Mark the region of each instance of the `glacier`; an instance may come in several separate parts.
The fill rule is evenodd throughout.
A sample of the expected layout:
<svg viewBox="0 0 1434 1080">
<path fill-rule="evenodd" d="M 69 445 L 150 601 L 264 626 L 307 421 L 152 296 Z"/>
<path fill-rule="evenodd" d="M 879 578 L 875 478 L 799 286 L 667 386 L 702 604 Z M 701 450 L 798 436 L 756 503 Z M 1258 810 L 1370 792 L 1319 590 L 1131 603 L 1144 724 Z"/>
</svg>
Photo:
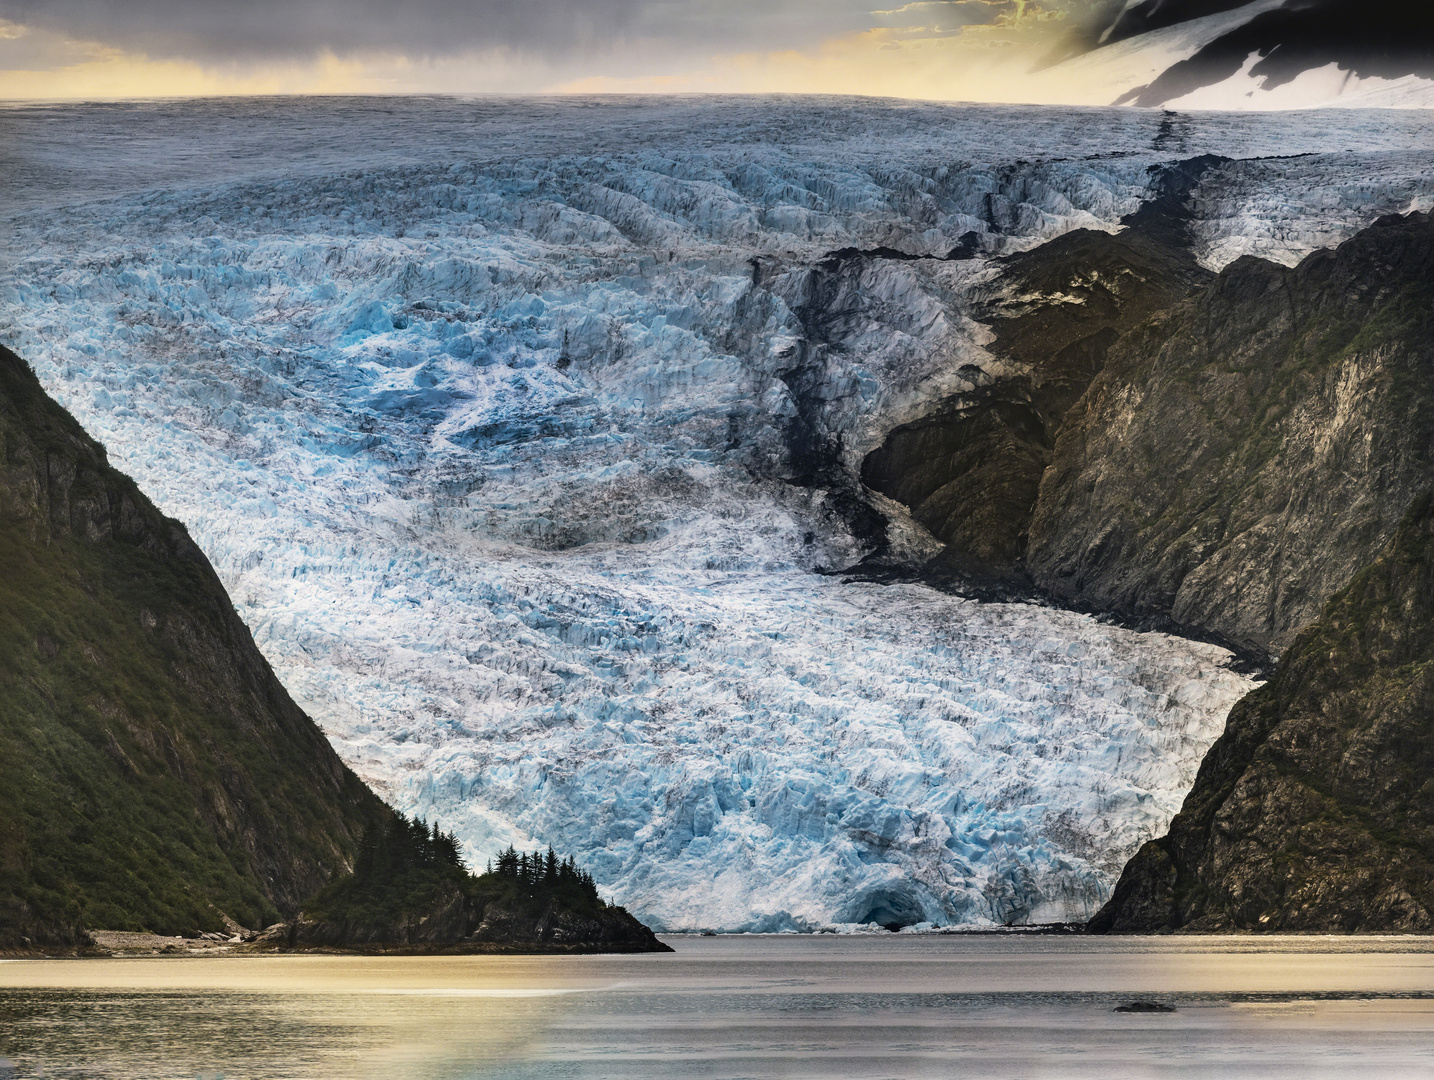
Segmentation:
<svg viewBox="0 0 1434 1080">
<path fill-rule="evenodd" d="M 571 852 L 611 897 L 659 930 L 763 931 L 993 925 L 1083 919 L 1104 901 L 1125 859 L 1170 822 L 1232 703 L 1254 686 L 1221 648 L 1031 604 L 978 602 L 913 583 L 881 585 L 841 575 L 882 541 L 889 560 L 915 562 L 940 546 L 897 505 L 866 492 L 881 521 L 852 511 L 849 479 L 889 430 L 968 383 L 969 365 L 998 369 L 973 305 L 1001 287 L 999 257 L 1080 227 L 1112 230 L 1148 196 L 1152 166 L 1208 152 L 1235 159 L 1210 172 L 1190 198 L 1200 259 L 1215 268 L 1247 253 L 1290 262 L 1389 213 L 1434 205 L 1434 156 L 1427 113 L 1262 116 L 956 106 L 816 99 L 356 100 L 4 107 L 6 234 L 0 245 L 0 335 L 163 508 L 191 528 L 280 677 L 349 764 L 396 805 L 454 830 L 477 866 L 509 844 Z M 885 248 L 913 257 L 864 259 L 835 298 L 818 289 L 816 270 L 839 250 Z M 837 305 L 837 334 L 816 342 L 811 321 Z"/>
</svg>

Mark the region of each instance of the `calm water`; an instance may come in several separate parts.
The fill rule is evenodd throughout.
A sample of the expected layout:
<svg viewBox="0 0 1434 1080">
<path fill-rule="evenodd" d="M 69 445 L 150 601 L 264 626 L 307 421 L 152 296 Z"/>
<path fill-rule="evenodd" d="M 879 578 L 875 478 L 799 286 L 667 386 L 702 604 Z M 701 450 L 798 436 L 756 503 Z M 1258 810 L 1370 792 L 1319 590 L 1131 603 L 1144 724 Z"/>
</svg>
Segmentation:
<svg viewBox="0 0 1434 1080">
<path fill-rule="evenodd" d="M 674 938 L 675 956 L 568 958 L 398 958 L 288 957 L 4 962 L 0 971 L 0 1077 L 229 1078 L 706 1078 L 1080 1078 L 1197 1077 L 1386 1078 L 1434 1076 L 1434 940 L 1397 938 L 1123 939 L 892 936 L 863 938 Z M 1113 1006 L 1140 997 L 1176 1005 L 1174 1014 L 1116 1015 Z"/>
</svg>

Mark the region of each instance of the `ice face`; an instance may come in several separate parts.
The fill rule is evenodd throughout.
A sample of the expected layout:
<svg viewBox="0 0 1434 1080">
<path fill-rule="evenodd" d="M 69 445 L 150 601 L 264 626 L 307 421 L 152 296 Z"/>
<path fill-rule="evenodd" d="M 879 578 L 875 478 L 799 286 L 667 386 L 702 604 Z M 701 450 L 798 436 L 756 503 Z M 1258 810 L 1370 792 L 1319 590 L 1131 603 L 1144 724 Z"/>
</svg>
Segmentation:
<svg viewBox="0 0 1434 1080">
<path fill-rule="evenodd" d="M 456 830 L 474 864 L 511 843 L 572 852 L 609 894 L 657 928 L 800 929 L 868 924 L 979 924 L 1085 918 L 1104 898 L 1126 857 L 1170 821 L 1231 704 L 1253 684 L 1224 667 L 1221 649 L 1033 606 L 973 603 L 920 587 L 846 583 L 836 574 L 871 548 L 828 480 L 803 475 L 815 437 L 848 477 L 886 432 L 962 385 L 962 365 L 997 366 L 968 305 L 1000 278 L 991 254 L 1032 246 L 1075 227 L 1111 229 L 1145 197 L 1149 165 L 1178 156 L 1350 148 L 1352 153 L 1229 166 L 1201 189 L 1212 260 L 1273 235 L 1284 253 L 1323 242 L 1434 190 L 1419 117 L 1177 118 L 1123 111 L 952 109 L 860 103 L 404 103 L 162 105 L 154 162 L 96 151 L 107 126 L 129 131 L 136 117 L 82 109 L 11 113 L 10 177 L 18 193 L 0 286 L 0 333 L 165 510 L 189 524 L 281 678 L 349 763 L 397 805 Z M 943 254 L 965 242 L 974 259 L 867 260 L 823 293 L 812 269 L 843 246 Z M 893 503 L 889 539 L 912 557 L 937 545 Z M 814 348 L 810 328 L 824 317 L 840 322 L 837 344 Z M 1396 178 L 1378 187 L 1355 179 L 1371 169 Z M 268 158 L 245 153 L 262 130 Z"/>
</svg>

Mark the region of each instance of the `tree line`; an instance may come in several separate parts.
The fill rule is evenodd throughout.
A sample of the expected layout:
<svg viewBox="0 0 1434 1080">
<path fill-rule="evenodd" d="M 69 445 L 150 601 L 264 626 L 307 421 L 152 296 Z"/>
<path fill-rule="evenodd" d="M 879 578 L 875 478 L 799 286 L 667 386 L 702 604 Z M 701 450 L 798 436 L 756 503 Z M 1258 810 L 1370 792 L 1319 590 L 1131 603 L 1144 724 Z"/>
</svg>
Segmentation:
<svg viewBox="0 0 1434 1080">
<path fill-rule="evenodd" d="M 397 811 L 391 821 L 368 827 L 362 840 L 355 865 L 355 874 L 365 877 L 375 873 L 393 875 L 424 867 L 455 866 L 466 869 L 455 834 L 442 832 L 435 823 L 431 827 L 418 817 L 411 819 Z"/>
<path fill-rule="evenodd" d="M 596 883 L 590 874 L 578 866 L 571 856 L 560 860 L 551 845 L 546 852 L 519 853 L 512 845 L 500 854 L 495 862 L 489 861 L 486 874 L 508 879 L 525 886 L 577 891 L 593 900 L 598 900 Z"/>
<path fill-rule="evenodd" d="M 368 880 L 379 878 L 390 879 L 416 869 L 451 866 L 466 870 L 457 837 L 417 818 L 409 818 L 401 812 L 396 812 L 388 822 L 370 826 L 361 842 L 354 870 L 356 876 Z M 561 860 L 551 846 L 545 851 L 519 852 L 511 845 L 494 860 L 490 861 L 484 876 L 510 882 L 526 889 L 543 889 L 599 901 L 596 883 L 588 872 L 578 867 L 571 856 Z"/>
</svg>

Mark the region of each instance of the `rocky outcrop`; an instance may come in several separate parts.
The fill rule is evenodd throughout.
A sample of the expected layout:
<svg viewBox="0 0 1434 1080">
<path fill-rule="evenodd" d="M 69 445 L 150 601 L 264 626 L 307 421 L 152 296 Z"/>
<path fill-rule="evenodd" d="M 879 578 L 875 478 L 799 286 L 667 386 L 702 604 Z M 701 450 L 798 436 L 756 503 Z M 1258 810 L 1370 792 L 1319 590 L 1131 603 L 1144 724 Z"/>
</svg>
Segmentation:
<svg viewBox="0 0 1434 1080">
<path fill-rule="evenodd" d="M 469 891 L 456 884 L 436 896 L 428 910 L 415 910 L 397 924 L 368 924 L 301 918 L 274 929 L 261 944 L 288 949 L 336 949 L 348 951 L 419 952 L 620 953 L 673 951 L 622 907 L 612 906 L 579 910 L 559 902 L 531 903 Z"/>
<path fill-rule="evenodd" d="M 1031 519 L 1025 565 L 1036 585 L 1061 602 L 1214 632 L 1242 646 L 1277 654 L 1388 540 L 1411 499 L 1430 482 L 1434 420 L 1434 222 L 1427 213 L 1382 219 L 1337 248 L 1314 253 L 1292 269 L 1246 257 L 1227 267 L 1210 286 L 1121 339 L 1059 432 Z"/>
<path fill-rule="evenodd" d="M 1318 622 L 1300 634 L 1286 652 L 1272 680 L 1233 708 L 1224 735 L 1214 744 L 1169 835 L 1146 844 L 1125 868 L 1111 900 L 1089 924 L 1093 932 L 1174 930 L 1427 931 L 1434 927 L 1434 669 L 1434 498 L 1419 497 L 1380 556 L 1327 604 Z"/>
<path fill-rule="evenodd" d="M 1183 298 L 1213 276 L 1197 264 L 1186 235 L 1186 196 L 1202 174 L 1220 159 L 1204 157 L 1160 169 L 1154 185 L 1159 194 L 1126 220 L 1120 234 L 1078 229 L 1032 250 L 1001 260 L 1000 288 L 975 311 L 997 335 L 988 350 L 1004 364 L 997 373 L 970 366 L 971 392 L 949 397 L 921 419 L 896 427 L 864 461 L 860 477 L 867 486 L 908 506 L 916 520 L 948 545 L 943 562 L 977 577 L 1020 579 L 1032 512 L 1065 415 L 1105 365 L 1107 353 L 1120 334 Z"/>
<path fill-rule="evenodd" d="M 559 861 L 553 851 L 520 856 L 511 849 L 499 858 L 497 868 L 475 877 L 463 867 L 456 839 L 398 814 L 393 822 L 366 835 L 353 873 L 336 880 L 306 903 L 300 917 L 265 934 L 264 945 L 281 948 L 333 948 L 382 951 L 647 952 L 671 951 L 623 908 L 602 901 L 592 878 L 569 860 Z"/>
<path fill-rule="evenodd" d="M 86 945 L 85 926 L 179 934 L 223 930 L 225 914 L 253 927 L 292 913 L 334 874 L 348 869 L 364 828 L 391 813 L 337 757 L 322 734 L 289 697 L 258 650 L 209 564 L 181 524 L 162 515 L 129 479 L 108 465 L 104 450 L 45 392 L 22 359 L 0 348 L 0 663 L 0 949 L 66 950 Z"/>
<path fill-rule="evenodd" d="M 659 941 L 650 929 L 635 919 L 622 907 L 610 906 L 600 911 L 580 912 L 551 905 L 535 916 L 531 911 L 490 901 L 475 908 L 478 920 L 471 933 L 472 942 L 519 947 L 530 950 L 582 952 L 666 952 L 672 949 Z"/>
</svg>

